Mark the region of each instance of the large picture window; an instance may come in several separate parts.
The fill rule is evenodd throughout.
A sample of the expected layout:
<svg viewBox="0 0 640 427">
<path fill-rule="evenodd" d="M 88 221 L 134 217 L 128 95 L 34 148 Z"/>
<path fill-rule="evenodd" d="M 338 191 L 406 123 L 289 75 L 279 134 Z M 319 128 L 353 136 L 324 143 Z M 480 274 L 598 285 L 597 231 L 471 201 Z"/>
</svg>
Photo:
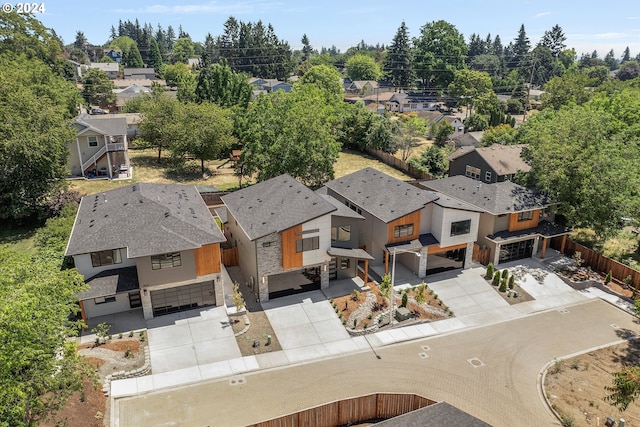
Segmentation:
<svg viewBox="0 0 640 427">
<path fill-rule="evenodd" d="M 533 219 L 533 211 L 526 211 L 524 212 L 519 212 L 518 215 L 518 222 L 529 221 Z"/>
<path fill-rule="evenodd" d="M 408 224 L 404 225 L 394 226 L 394 238 L 404 237 L 411 236 L 414 234 L 414 225 L 412 224 Z"/>
<path fill-rule="evenodd" d="M 468 165 L 466 165 L 465 175 L 470 178 L 478 180 L 480 179 L 481 171 L 479 168 Z"/>
<path fill-rule="evenodd" d="M 451 225 L 451 236 L 454 236 L 468 234 L 470 233 L 471 221 L 472 220 L 463 220 L 465 221 L 461 221 L 453 222 Z"/>
<path fill-rule="evenodd" d="M 319 236 L 305 238 L 296 240 L 296 253 L 310 251 L 319 249 Z"/>
<path fill-rule="evenodd" d="M 119 249 L 115 249 L 111 250 L 108 250 L 90 253 L 93 268 L 94 267 L 98 267 L 105 266 L 122 263 L 121 254 Z"/>
<path fill-rule="evenodd" d="M 179 252 L 174 253 L 169 253 L 160 255 L 152 256 L 151 258 L 152 270 L 157 270 L 170 268 L 177 267 L 181 266 L 181 256 Z"/>
<path fill-rule="evenodd" d="M 341 241 L 349 241 L 350 239 L 350 225 L 345 225 L 337 227 L 332 227 L 331 230 L 331 238 L 332 242 Z"/>
</svg>

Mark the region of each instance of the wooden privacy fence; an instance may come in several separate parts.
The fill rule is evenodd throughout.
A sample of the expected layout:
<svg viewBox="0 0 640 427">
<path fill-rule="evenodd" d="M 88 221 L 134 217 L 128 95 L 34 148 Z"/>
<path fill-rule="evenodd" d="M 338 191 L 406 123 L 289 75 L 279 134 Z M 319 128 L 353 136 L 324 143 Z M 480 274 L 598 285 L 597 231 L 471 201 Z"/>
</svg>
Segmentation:
<svg viewBox="0 0 640 427">
<path fill-rule="evenodd" d="M 436 179 L 428 173 L 422 171 L 411 166 L 406 162 L 390 154 L 380 150 L 370 149 L 366 149 L 366 152 L 386 164 L 402 171 L 406 173 L 416 179 L 423 180 L 431 180 Z"/>
<path fill-rule="evenodd" d="M 597 271 L 605 275 L 610 271 L 612 272 L 612 277 L 620 281 L 624 281 L 626 277 L 631 276 L 633 281 L 632 286 L 637 289 L 640 287 L 640 272 L 624 264 L 602 255 L 597 252 L 571 240 L 567 239 L 565 246 L 564 254 L 571 256 L 576 252 L 580 252 L 584 261 L 584 266 L 588 266 L 593 270 Z M 551 246 L 558 250 L 555 244 Z"/>
<path fill-rule="evenodd" d="M 222 249 L 221 254 L 221 258 L 222 264 L 227 267 L 232 266 L 238 266 L 238 251 L 237 247 L 232 247 L 234 248 Z"/>
<path fill-rule="evenodd" d="M 386 419 L 395 417 L 436 403 L 436 402 L 414 394 L 396 394 L 378 393 L 333 402 L 294 413 L 270 420 L 254 424 L 248 427 L 332 427 L 357 423 L 364 421 Z"/>
<path fill-rule="evenodd" d="M 472 257 L 472 261 L 480 263 L 486 266 L 490 261 L 490 248 L 481 249 L 479 245 L 478 244 L 474 244 Z"/>
</svg>

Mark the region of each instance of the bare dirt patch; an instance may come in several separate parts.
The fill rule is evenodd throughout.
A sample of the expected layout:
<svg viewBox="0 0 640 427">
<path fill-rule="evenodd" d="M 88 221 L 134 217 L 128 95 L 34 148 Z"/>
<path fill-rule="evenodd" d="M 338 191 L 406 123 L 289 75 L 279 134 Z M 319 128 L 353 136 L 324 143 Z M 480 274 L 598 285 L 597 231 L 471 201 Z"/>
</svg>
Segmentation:
<svg viewBox="0 0 640 427">
<path fill-rule="evenodd" d="M 252 312 L 247 310 L 247 316 L 250 322 L 249 330 L 242 334 L 235 337 L 242 355 L 247 356 L 282 350 L 276 335 L 264 311 L 254 311 Z M 232 316 L 230 319 L 234 333 L 240 333 L 246 326 L 242 316 Z M 259 345 L 253 345 L 257 341 Z"/>
<path fill-rule="evenodd" d="M 619 371 L 625 366 L 640 364 L 640 342 L 634 340 L 623 344 L 592 352 L 573 358 L 557 362 L 548 369 L 544 386 L 545 395 L 553 408 L 567 420 L 573 420 L 573 424 L 565 424 L 576 426 L 603 426 L 608 415 L 617 420 L 622 417 L 626 420 L 627 426 L 633 426 L 640 425 L 640 404 L 632 403 L 624 413 L 620 413 L 618 409 L 603 399 L 607 394 L 605 387 L 612 385 L 613 374 Z"/>
</svg>

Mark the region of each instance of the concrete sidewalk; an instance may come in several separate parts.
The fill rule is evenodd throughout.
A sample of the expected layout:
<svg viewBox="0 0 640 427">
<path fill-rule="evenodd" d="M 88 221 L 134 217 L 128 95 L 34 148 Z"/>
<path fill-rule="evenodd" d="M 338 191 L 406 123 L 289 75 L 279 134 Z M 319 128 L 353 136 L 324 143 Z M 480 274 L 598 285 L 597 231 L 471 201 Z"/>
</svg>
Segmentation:
<svg viewBox="0 0 640 427">
<path fill-rule="evenodd" d="M 579 292 L 572 289 L 536 259 L 528 259 L 502 265 L 518 276 L 519 283 L 535 300 L 512 305 L 506 302 L 484 278 L 485 267 L 478 267 L 428 276 L 427 283 L 453 312 L 455 317 L 435 322 L 401 326 L 358 337 L 351 337 L 337 317 L 326 296 L 320 290 L 276 299 L 262 304 L 282 347 L 281 351 L 241 357 L 230 327 L 225 329 L 226 314 L 223 307 L 202 311 L 199 316 L 177 321 L 175 325 L 149 330 L 149 341 L 153 374 L 145 377 L 114 381 L 111 386 L 111 396 L 117 398 L 136 395 L 169 387 L 175 387 L 210 379 L 228 377 L 254 371 L 330 358 L 351 353 L 370 351 L 401 342 L 454 332 L 503 322 L 548 310 L 564 310 L 569 306 L 582 303 L 601 296 L 596 292 Z M 406 280 L 396 289 L 417 284 L 423 280 L 406 275 Z"/>
</svg>

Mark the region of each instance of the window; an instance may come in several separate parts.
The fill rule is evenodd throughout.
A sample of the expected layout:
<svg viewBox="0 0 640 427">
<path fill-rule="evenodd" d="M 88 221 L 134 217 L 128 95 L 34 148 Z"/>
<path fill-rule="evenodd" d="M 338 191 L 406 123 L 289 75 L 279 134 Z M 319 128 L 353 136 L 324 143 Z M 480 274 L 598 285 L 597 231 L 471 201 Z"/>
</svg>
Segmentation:
<svg viewBox="0 0 640 427">
<path fill-rule="evenodd" d="M 107 250 L 98 252 L 94 252 L 90 253 L 93 268 L 94 267 L 105 266 L 122 263 L 121 254 L 119 249 L 115 249 L 113 250 Z"/>
<path fill-rule="evenodd" d="M 169 253 L 160 255 L 152 256 L 151 258 L 152 270 L 157 270 L 170 268 L 177 267 L 181 266 L 181 256 L 179 252 L 174 253 Z"/>
<path fill-rule="evenodd" d="M 480 179 L 481 170 L 478 168 L 468 165 L 466 167 L 465 175 L 473 179 Z"/>
<path fill-rule="evenodd" d="M 465 221 L 461 221 L 453 222 L 451 225 L 451 236 L 455 236 L 462 235 L 470 233 L 471 220 L 463 220 Z"/>
<path fill-rule="evenodd" d="M 306 238 L 296 240 L 296 253 L 309 251 L 319 249 L 319 236 L 314 237 Z"/>
<path fill-rule="evenodd" d="M 273 241 L 262 242 L 262 247 L 270 247 L 274 245 L 276 243 Z"/>
<path fill-rule="evenodd" d="M 533 211 L 526 211 L 524 212 L 519 212 L 518 215 L 518 222 L 529 221 L 533 219 Z"/>
<path fill-rule="evenodd" d="M 108 296 L 104 297 L 100 297 L 94 298 L 94 304 L 98 305 L 101 304 L 114 302 L 116 301 L 116 297 L 114 296 Z"/>
<path fill-rule="evenodd" d="M 341 258 L 340 267 L 341 270 L 348 269 L 350 268 L 350 258 Z"/>
<path fill-rule="evenodd" d="M 332 242 L 341 241 L 349 241 L 350 239 L 350 225 L 343 225 L 345 226 L 333 227 L 331 229 L 331 238 Z"/>
<path fill-rule="evenodd" d="M 485 174 L 485 181 L 490 182 L 492 177 L 492 172 L 490 171 L 486 171 Z"/>
<path fill-rule="evenodd" d="M 404 237 L 408 236 L 412 236 L 414 232 L 414 225 L 412 224 L 406 224 L 408 225 L 403 225 L 395 226 L 394 229 L 394 238 Z"/>
<path fill-rule="evenodd" d="M 97 147 L 98 143 L 97 137 L 95 136 L 88 136 L 88 143 L 89 147 Z"/>
</svg>

